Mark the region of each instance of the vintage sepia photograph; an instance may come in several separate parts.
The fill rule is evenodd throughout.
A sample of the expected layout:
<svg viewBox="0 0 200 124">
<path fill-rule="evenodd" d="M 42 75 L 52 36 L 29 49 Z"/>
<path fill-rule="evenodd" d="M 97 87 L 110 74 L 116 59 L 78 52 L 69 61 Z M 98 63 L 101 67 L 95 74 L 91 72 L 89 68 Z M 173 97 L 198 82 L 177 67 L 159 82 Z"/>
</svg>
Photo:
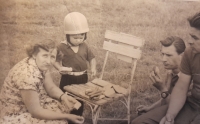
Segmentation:
<svg viewBox="0 0 200 124">
<path fill-rule="evenodd" d="M 1 0 L 0 5 L 0 119 L 0 124 L 200 124 L 200 0 L 7 0 L 5 1 Z"/>
</svg>

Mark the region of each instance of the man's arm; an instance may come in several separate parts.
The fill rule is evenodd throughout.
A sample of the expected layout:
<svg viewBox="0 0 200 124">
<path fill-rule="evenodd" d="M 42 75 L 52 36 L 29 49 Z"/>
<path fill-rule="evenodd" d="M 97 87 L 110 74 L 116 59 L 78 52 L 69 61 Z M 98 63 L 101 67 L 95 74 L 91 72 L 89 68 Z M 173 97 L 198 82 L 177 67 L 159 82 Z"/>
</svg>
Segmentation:
<svg viewBox="0 0 200 124">
<path fill-rule="evenodd" d="M 150 78 L 153 83 L 153 86 L 159 90 L 161 92 L 168 91 L 167 86 L 166 88 L 165 84 L 161 78 L 160 74 L 155 75 L 155 73 L 153 70 L 150 74 L 149 78 Z M 167 80 L 167 75 L 166 78 L 165 80 Z"/>
<path fill-rule="evenodd" d="M 154 103 L 150 106 L 149 105 L 149 110 L 147 111 L 149 111 L 157 107 L 161 106 L 162 99 L 159 99 L 158 101 Z"/>
<path fill-rule="evenodd" d="M 173 122 L 175 118 L 185 103 L 187 95 L 188 89 L 190 84 L 191 76 L 189 75 L 185 75 L 187 74 L 180 73 L 179 79 L 174 88 L 172 92 L 170 101 L 168 110 L 166 116 L 161 120 L 160 124 L 165 124 L 165 122 L 169 122 L 167 123 L 173 124 Z"/>
<path fill-rule="evenodd" d="M 140 105 L 136 108 L 136 110 L 138 113 L 139 114 L 144 113 L 142 112 L 147 112 L 161 105 L 161 100 L 163 99 L 161 99 L 159 100 L 150 106 Z"/>
</svg>

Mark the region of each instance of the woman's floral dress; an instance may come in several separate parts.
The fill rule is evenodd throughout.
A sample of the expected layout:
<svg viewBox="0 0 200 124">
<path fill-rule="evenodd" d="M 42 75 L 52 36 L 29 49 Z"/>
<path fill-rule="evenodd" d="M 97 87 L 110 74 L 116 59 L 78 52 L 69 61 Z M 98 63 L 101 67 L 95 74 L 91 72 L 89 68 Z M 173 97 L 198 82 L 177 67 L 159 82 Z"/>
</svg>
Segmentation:
<svg viewBox="0 0 200 124">
<path fill-rule="evenodd" d="M 21 89 L 33 90 L 37 92 L 38 93 L 41 106 L 45 109 L 51 110 L 57 112 L 65 113 L 69 113 L 69 112 L 60 102 L 56 100 L 51 98 L 46 92 L 43 85 L 43 78 L 44 78 L 41 72 L 38 68 L 34 59 L 32 58 L 25 58 L 25 59 L 16 64 L 9 72 L 9 73 L 5 80 L 1 90 L 0 97 L 0 124 L 67 124 L 67 120 L 42 120 L 34 118 L 31 115 L 28 111 L 22 99 L 20 92 Z"/>
</svg>

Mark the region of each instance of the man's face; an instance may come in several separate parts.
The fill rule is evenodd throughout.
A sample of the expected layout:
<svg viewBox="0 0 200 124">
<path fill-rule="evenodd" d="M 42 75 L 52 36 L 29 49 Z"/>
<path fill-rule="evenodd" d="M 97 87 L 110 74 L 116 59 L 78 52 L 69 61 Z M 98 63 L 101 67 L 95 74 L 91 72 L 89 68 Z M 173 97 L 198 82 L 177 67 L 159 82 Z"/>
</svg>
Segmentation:
<svg viewBox="0 0 200 124">
<path fill-rule="evenodd" d="M 43 49 L 39 48 L 39 53 L 38 51 L 37 55 L 32 56 L 35 58 L 36 63 L 38 67 L 41 71 L 45 71 L 48 70 L 52 63 L 54 63 L 56 59 L 57 51 L 56 49 L 52 49 L 48 51 L 47 51 Z"/>
<path fill-rule="evenodd" d="M 178 67 L 180 63 L 181 55 L 180 55 L 177 53 L 175 48 L 174 45 L 172 45 L 167 47 L 163 46 L 162 47 L 161 51 L 162 55 L 162 59 L 165 69 L 173 70 L 178 68 Z"/>
<path fill-rule="evenodd" d="M 198 30 L 194 28 L 190 28 L 190 35 L 192 39 L 189 41 L 189 43 L 194 53 L 200 53 L 200 30 Z"/>
</svg>

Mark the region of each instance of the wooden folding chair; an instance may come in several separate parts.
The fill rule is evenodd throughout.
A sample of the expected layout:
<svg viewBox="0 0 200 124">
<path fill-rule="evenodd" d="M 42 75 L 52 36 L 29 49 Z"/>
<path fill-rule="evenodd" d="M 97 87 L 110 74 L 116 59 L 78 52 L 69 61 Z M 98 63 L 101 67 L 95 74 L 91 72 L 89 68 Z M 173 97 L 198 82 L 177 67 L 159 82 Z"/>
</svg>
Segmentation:
<svg viewBox="0 0 200 124">
<path fill-rule="evenodd" d="M 112 52 L 118 54 L 117 58 L 124 61 L 132 64 L 131 77 L 131 79 L 129 83 L 128 84 L 128 96 L 123 96 L 125 101 L 126 102 L 124 102 L 120 100 L 126 107 L 127 109 L 127 117 L 126 119 L 122 119 L 112 118 L 113 119 L 107 118 L 100 118 L 96 117 L 97 120 L 127 120 L 128 122 L 128 124 L 130 124 L 130 113 L 131 89 L 132 84 L 135 71 L 137 63 L 137 60 L 140 59 L 141 55 L 141 49 L 140 49 L 144 44 L 144 40 L 138 37 L 135 37 L 135 36 L 123 33 L 120 33 L 112 31 L 107 30 L 105 33 L 105 40 L 103 45 L 103 49 L 107 50 L 101 74 L 100 79 L 103 79 L 104 70 L 106 65 L 109 53 Z"/>
<path fill-rule="evenodd" d="M 131 92 L 131 88 L 133 80 L 133 78 L 137 63 L 137 61 L 141 56 L 141 52 L 140 48 L 144 45 L 144 40 L 138 37 L 136 37 L 132 35 L 121 33 L 116 32 L 107 30 L 105 33 L 105 40 L 103 45 L 103 49 L 107 50 L 106 55 L 103 66 L 101 76 L 100 74 L 100 79 L 96 79 L 90 82 L 93 82 L 91 83 L 97 82 L 102 83 L 106 83 L 110 84 L 110 82 L 107 82 L 103 80 L 103 76 L 105 67 L 107 62 L 108 56 L 110 52 L 116 53 L 118 55 L 117 58 L 124 61 L 132 64 L 131 77 L 130 81 L 128 84 L 128 92 L 126 92 L 126 95 L 122 94 L 114 94 L 114 97 L 110 98 L 106 98 L 96 101 L 94 101 L 81 97 L 79 93 L 72 89 L 73 87 L 68 86 L 63 88 L 70 93 L 70 95 L 74 96 L 75 98 L 83 101 L 89 105 L 91 109 L 92 114 L 92 118 L 93 124 L 97 124 L 98 119 L 99 120 L 127 120 L 129 124 L 130 124 L 130 107 L 131 95 L 130 97 Z M 126 107 L 127 109 L 127 118 L 101 118 L 99 117 L 101 110 L 102 105 L 117 100 L 121 101 Z M 123 96 L 124 100 L 119 100 L 119 98 L 122 98 Z M 79 89 L 80 88 L 79 90 L 83 90 L 80 85 Z M 123 88 L 123 90 L 127 90 L 125 89 Z M 78 86 L 75 87 L 78 88 Z"/>
</svg>

